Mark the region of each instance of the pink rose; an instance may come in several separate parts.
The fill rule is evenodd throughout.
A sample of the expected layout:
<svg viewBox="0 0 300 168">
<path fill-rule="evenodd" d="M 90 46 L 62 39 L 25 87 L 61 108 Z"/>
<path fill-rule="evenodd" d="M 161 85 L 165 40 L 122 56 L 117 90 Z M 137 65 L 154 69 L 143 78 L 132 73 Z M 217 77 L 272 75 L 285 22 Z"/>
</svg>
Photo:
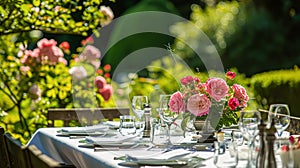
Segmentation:
<svg viewBox="0 0 300 168">
<path fill-rule="evenodd" d="M 65 65 L 69 64 L 68 63 L 67 60 L 63 57 L 59 57 L 58 62 L 63 63 Z"/>
<path fill-rule="evenodd" d="M 218 102 L 228 94 L 228 91 L 229 89 L 226 82 L 223 79 L 219 78 L 211 78 L 207 80 L 206 85 L 207 91 L 212 98 Z"/>
<path fill-rule="evenodd" d="M 90 62 L 96 60 L 94 59 L 99 59 L 101 57 L 101 53 L 99 49 L 91 45 L 87 45 L 84 49 L 83 53 L 80 55 L 81 59 L 87 60 L 90 61 Z"/>
<path fill-rule="evenodd" d="M 180 81 L 182 85 L 186 85 L 190 83 L 194 80 L 192 76 L 187 76 L 185 77 L 180 80 Z"/>
<path fill-rule="evenodd" d="M 101 76 L 97 76 L 95 79 L 95 84 L 98 89 L 100 89 L 104 88 L 104 87 L 106 84 L 106 79 L 105 78 Z"/>
<path fill-rule="evenodd" d="M 40 53 L 39 53 L 43 60 L 48 60 L 50 64 L 55 64 L 61 61 L 60 57 L 62 57 L 64 56 L 63 52 L 60 48 L 56 46 L 57 42 L 54 40 L 53 39 L 49 40 L 45 38 L 44 38 L 37 43 L 37 44 L 40 51 Z M 63 63 L 65 62 L 63 61 L 62 61 Z"/>
<path fill-rule="evenodd" d="M 228 71 L 226 74 L 226 78 L 230 79 L 231 80 L 235 78 L 236 77 L 236 73 L 232 72 L 233 71 Z"/>
<path fill-rule="evenodd" d="M 103 86 L 105 87 L 101 89 L 99 89 L 99 93 L 101 94 L 105 101 L 107 101 L 111 98 L 113 90 L 112 86 L 107 84 L 108 85 Z"/>
<path fill-rule="evenodd" d="M 58 45 L 57 44 L 57 42 L 53 39 L 47 40 L 49 39 L 44 38 L 42 39 L 40 41 L 39 40 L 37 44 L 38 48 L 41 48 L 39 49 L 50 47 Z"/>
<path fill-rule="evenodd" d="M 99 49 L 91 45 L 87 45 L 84 50 L 81 54 L 80 56 L 80 60 L 86 60 L 87 62 L 92 64 L 97 69 L 98 69 L 100 65 L 100 61 L 101 53 Z"/>
<path fill-rule="evenodd" d="M 174 112 L 183 112 L 187 111 L 185 109 L 185 104 L 183 100 L 183 96 L 182 96 L 181 92 L 178 91 L 173 94 L 171 96 L 169 103 L 170 110 Z"/>
<path fill-rule="evenodd" d="M 234 97 L 238 98 L 239 100 L 243 102 L 247 102 L 249 99 L 249 98 L 244 87 L 238 84 L 233 84 L 232 87 L 232 89 L 234 93 Z"/>
<path fill-rule="evenodd" d="M 109 24 L 112 20 L 113 20 L 114 16 L 113 12 L 110 7 L 106 6 L 100 6 L 100 12 L 103 13 L 104 17 L 104 18 L 100 20 L 102 21 L 100 21 L 102 26 Z"/>
<path fill-rule="evenodd" d="M 234 98 L 230 98 L 228 102 L 228 105 L 231 110 L 236 110 L 237 106 L 238 108 L 240 104 L 239 105 L 239 100 L 237 98 L 233 97 Z"/>
<path fill-rule="evenodd" d="M 21 66 L 20 69 L 23 74 L 27 74 L 28 71 L 30 71 L 30 67 L 28 66 Z"/>
<path fill-rule="evenodd" d="M 187 105 L 187 110 L 191 113 L 196 116 L 200 116 L 207 115 L 211 106 L 211 102 L 208 97 L 204 94 L 194 94 L 196 95 L 192 95 L 188 100 Z"/>
<path fill-rule="evenodd" d="M 37 48 L 33 50 L 26 50 L 24 51 L 24 55 L 21 60 L 21 61 L 24 65 L 35 66 L 38 61 L 38 63 L 42 61 L 41 60 L 39 56 L 40 50 Z"/>
</svg>

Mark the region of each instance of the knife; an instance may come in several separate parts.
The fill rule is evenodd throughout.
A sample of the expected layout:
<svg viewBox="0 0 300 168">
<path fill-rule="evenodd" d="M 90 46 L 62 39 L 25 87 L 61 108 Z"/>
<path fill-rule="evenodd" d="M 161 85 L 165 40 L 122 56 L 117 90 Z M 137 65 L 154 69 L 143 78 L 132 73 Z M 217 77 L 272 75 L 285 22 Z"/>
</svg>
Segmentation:
<svg viewBox="0 0 300 168">
<path fill-rule="evenodd" d="M 183 166 L 188 164 L 187 161 L 183 160 L 168 160 L 152 159 L 145 159 L 143 160 L 122 162 L 118 164 L 122 166 L 146 166 L 144 165 L 153 166 Z"/>
</svg>

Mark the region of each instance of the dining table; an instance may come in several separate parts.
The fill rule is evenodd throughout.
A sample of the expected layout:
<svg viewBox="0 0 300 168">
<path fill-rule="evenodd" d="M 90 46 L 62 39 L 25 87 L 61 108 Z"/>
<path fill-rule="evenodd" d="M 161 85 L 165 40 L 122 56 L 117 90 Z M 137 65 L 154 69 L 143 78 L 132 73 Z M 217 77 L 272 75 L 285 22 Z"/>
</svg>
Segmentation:
<svg viewBox="0 0 300 168">
<path fill-rule="evenodd" d="M 51 127 L 38 129 L 26 145 L 34 145 L 40 149 L 45 154 L 60 162 L 74 165 L 79 168 L 94 168 L 98 167 L 102 168 L 129 167 L 158 167 L 162 166 L 169 167 L 215 167 L 213 160 L 214 153 L 211 143 L 200 143 L 184 137 L 180 145 L 173 145 L 163 148 L 152 145 L 149 137 L 135 136 L 124 136 L 120 135 L 117 129 L 107 128 L 101 126 L 99 131 L 95 131 L 97 127 L 86 126 L 88 127 Z M 237 167 L 245 167 L 246 160 L 240 160 Z"/>
</svg>

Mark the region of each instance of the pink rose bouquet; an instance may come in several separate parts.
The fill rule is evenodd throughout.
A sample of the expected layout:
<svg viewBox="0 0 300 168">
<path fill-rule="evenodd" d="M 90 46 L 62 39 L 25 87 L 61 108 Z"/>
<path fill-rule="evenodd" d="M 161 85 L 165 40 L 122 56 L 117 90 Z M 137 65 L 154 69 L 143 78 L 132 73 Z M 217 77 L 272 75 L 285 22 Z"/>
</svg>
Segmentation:
<svg viewBox="0 0 300 168">
<path fill-rule="evenodd" d="M 224 126 L 229 126 L 237 123 L 238 116 L 237 116 L 236 112 L 240 111 L 247 107 L 247 103 L 249 98 L 247 94 L 246 89 L 242 86 L 233 82 L 236 76 L 234 72 L 228 71 L 225 76 L 225 79 L 213 77 L 202 83 L 199 78 L 190 76 L 185 76 L 180 80 L 181 86 L 180 90 L 172 94 L 171 99 L 169 105 L 171 110 L 175 112 L 180 112 L 184 114 L 185 118 L 191 115 L 199 118 L 206 119 L 209 114 L 211 120 L 216 122 L 213 126 L 216 130 Z M 221 112 L 215 114 L 211 114 L 216 104 L 221 104 Z M 183 124 L 182 126 L 185 131 L 185 125 Z M 229 83 L 235 83 L 233 84 L 227 84 Z"/>
</svg>

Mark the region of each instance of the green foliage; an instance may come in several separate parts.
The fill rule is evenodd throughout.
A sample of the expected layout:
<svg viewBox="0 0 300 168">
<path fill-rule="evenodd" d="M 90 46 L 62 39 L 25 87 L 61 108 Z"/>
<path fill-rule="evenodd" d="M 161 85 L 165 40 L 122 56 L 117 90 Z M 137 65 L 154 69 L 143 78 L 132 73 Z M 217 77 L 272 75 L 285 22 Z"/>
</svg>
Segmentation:
<svg viewBox="0 0 300 168">
<path fill-rule="evenodd" d="M 34 30 L 41 30 L 44 32 L 53 33 L 76 34 L 80 34 L 86 36 L 91 33 L 98 29 L 101 25 L 102 21 L 106 19 L 106 17 L 99 9 L 103 0 L 50 0 L 46 1 L 36 0 L 2 0 L 0 3 L 0 12 L 2 15 L 0 19 L 0 35 L 15 33 Z"/>
<path fill-rule="evenodd" d="M 16 134 L 21 140 L 25 142 L 30 139 L 31 135 L 39 128 L 47 126 L 48 122 L 46 117 L 48 108 L 55 108 L 59 107 L 63 108 L 82 107 L 103 107 L 114 106 L 114 103 L 110 100 L 106 101 L 98 90 L 94 85 L 95 77 L 101 74 L 95 73 L 95 67 L 90 64 L 73 60 L 72 58 L 67 66 L 64 63 L 60 62 L 54 64 L 46 61 L 37 61 L 39 57 L 32 57 L 28 63 L 24 62 L 24 58 L 26 58 L 26 51 L 24 51 L 17 46 L 22 43 L 16 43 L 10 45 L 10 50 L 5 52 L 10 54 L 0 60 L 1 67 L 0 76 L 0 92 L 3 98 L 0 102 L 1 114 L 5 113 L 8 115 L 2 115 L 0 118 L 1 125 L 5 125 L 5 128 L 12 133 Z M 80 80 L 75 80 L 70 73 L 70 67 L 84 66 L 88 76 Z M 4 41 L 3 39 L 2 43 L 8 45 L 11 41 Z M 110 83 L 110 79 L 106 78 L 108 83 Z M 16 56 L 18 52 L 23 54 Z M 12 37 L 11 34 L 5 37 Z M 110 73 L 107 69 L 105 73 Z M 78 57 L 75 53 L 74 58 Z"/>
<path fill-rule="evenodd" d="M 291 68 L 295 65 L 300 65 L 299 52 L 298 47 L 300 42 L 298 36 L 300 35 L 298 29 L 300 24 L 299 3 L 292 0 L 280 0 L 275 2 L 269 1 L 246 0 L 244 1 L 219 1 L 215 4 L 206 4 L 203 8 L 197 5 L 193 5 L 190 21 L 200 28 L 208 37 L 216 47 L 220 55 L 225 68 L 236 67 L 241 72 L 249 76 L 265 71 L 287 68 Z M 196 40 L 197 32 L 193 30 L 189 23 L 179 23 L 171 29 L 173 34 L 195 46 L 201 46 L 201 42 Z M 199 66 L 201 71 L 204 71 L 201 60 L 200 62 L 193 51 L 181 41 L 176 40 L 174 47 L 175 53 L 179 55 L 189 62 L 190 66 L 194 68 Z"/>
<path fill-rule="evenodd" d="M 97 30 L 110 22 L 113 18 L 113 13 L 107 8 L 101 6 L 103 0 L 50 0 L 46 1 L 38 0 L 1 0 L 0 5 L 0 62 L 1 66 L 0 71 L 0 94 L 1 98 L 0 105 L 0 125 L 13 134 L 25 143 L 37 129 L 47 125 L 46 116 L 48 107 L 61 107 L 65 108 L 72 107 L 94 107 L 96 104 L 102 107 L 107 106 L 115 106 L 112 100 L 107 101 L 99 94 L 99 90 L 93 87 L 94 81 L 95 73 L 89 74 L 88 79 L 75 86 L 72 85 L 72 77 L 69 73 L 70 68 L 76 65 L 72 59 L 78 57 L 77 53 L 70 53 L 70 50 L 64 49 L 64 55 L 70 62 L 66 65 L 62 63 L 54 64 L 46 64 L 42 61 L 33 60 L 29 71 L 21 69 L 27 68 L 22 61 L 23 54 L 24 50 L 33 48 L 41 37 L 41 33 L 52 34 L 66 34 L 80 36 L 87 36 L 94 32 L 98 36 Z M 39 93 L 37 88 L 33 94 L 30 90 L 34 85 L 42 91 Z M 83 50 L 80 46 L 77 51 L 79 53 Z M 73 102 L 74 96 L 77 102 Z M 86 70 L 90 73 L 95 71 Z M 108 83 L 112 82 L 108 79 Z"/>
<path fill-rule="evenodd" d="M 296 116 L 300 116 L 299 112 L 300 106 L 298 99 L 298 95 L 300 94 L 300 71 L 297 67 L 296 69 L 278 70 L 270 71 L 254 75 L 251 79 L 251 85 L 253 89 L 256 100 L 259 102 L 261 107 L 268 110 L 269 105 L 275 103 L 285 103 L 289 105 L 291 113 L 291 115 Z"/>
<path fill-rule="evenodd" d="M 194 44 L 193 48 L 198 48 L 201 44 L 197 37 L 199 32 L 195 31 L 192 24 L 196 25 L 198 27 L 205 33 L 215 46 L 221 56 L 221 59 L 225 48 L 227 47 L 227 39 L 233 35 L 237 30 L 240 24 L 244 23 L 245 17 L 244 6 L 242 2 L 233 1 L 227 2 L 221 2 L 214 6 L 206 6 L 203 10 L 203 8 L 196 4 L 191 7 L 192 13 L 190 19 L 191 23 L 185 22 L 174 25 L 171 30 L 174 35 L 180 39 L 175 41 L 174 48 L 174 52 L 187 61 L 191 67 L 196 68 L 200 68 L 201 71 L 204 71 L 202 62 L 197 60 L 197 56 L 195 54 L 184 42 L 188 42 L 188 44 Z M 235 67 L 231 63 L 228 67 Z"/>
</svg>

